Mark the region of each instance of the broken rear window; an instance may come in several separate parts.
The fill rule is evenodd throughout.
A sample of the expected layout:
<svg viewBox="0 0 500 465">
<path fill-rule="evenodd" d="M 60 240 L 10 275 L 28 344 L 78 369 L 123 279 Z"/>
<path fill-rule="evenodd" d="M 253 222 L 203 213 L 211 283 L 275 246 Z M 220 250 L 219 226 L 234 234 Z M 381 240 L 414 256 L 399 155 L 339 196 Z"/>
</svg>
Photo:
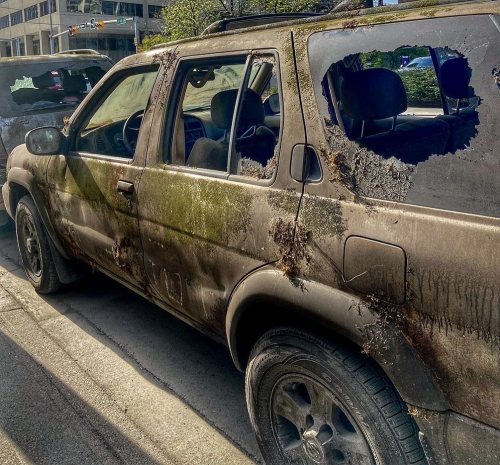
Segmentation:
<svg viewBox="0 0 500 465">
<path fill-rule="evenodd" d="M 87 94 L 105 74 L 111 65 L 107 61 L 99 60 L 81 60 L 73 62 L 66 62 L 55 60 L 48 60 L 44 62 L 21 62 L 3 63 L 0 72 L 0 116 L 16 116 L 35 112 L 52 111 L 65 108 L 70 108 L 80 103 Z"/>
<path fill-rule="evenodd" d="M 473 213 L 500 216 L 500 151 L 497 134 L 500 129 L 499 94 L 493 71 L 498 63 L 499 32 L 489 17 L 477 16 L 451 19 L 437 19 L 353 29 L 321 32 L 312 35 L 309 42 L 309 54 L 317 101 L 331 149 L 341 154 L 343 179 L 353 191 L 363 196 Z"/>
</svg>

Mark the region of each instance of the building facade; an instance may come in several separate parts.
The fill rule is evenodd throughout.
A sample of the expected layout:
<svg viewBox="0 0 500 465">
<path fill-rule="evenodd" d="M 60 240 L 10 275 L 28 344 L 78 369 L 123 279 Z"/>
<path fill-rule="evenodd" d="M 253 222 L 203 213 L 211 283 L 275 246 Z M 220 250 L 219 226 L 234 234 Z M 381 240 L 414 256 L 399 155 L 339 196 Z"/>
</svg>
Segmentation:
<svg viewBox="0 0 500 465">
<path fill-rule="evenodd" d="M 88 23 L 93 19 L 97 21 L 115 20 L 119 18 L 136 18 L 139 36 L 160 31 L 161 23 L 158 17 L 165 0 L 128 0 L 122 1 L 100 0 L 0 0 L 0 57 L 23 55 L 47 54 L 51 52 L 50 36 L 67 30 L 71 26 Z M 133 21 L 128 21 L 123 24 L 105 24 L 103 28 L 93 29 L 89 27 L 79 29 L 73 35 L 65 34 L 53 39 L 53 48 L 54 52 L 86 48 L 90 48 L 107 55 L 115 61 L 135 52 L 135 26 Z"/>
</svg>

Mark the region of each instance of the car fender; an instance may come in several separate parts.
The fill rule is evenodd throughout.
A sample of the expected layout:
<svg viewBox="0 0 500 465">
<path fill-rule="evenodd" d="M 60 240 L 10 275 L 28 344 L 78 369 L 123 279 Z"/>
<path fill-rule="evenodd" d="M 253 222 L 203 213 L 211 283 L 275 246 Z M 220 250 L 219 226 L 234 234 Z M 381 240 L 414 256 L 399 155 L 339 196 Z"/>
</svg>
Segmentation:
<svg viewBox="0 0 500 465">
<path fill-rule="evenodd" d="M 52 223 L 44 201 L 45 197 L 42 192 L 37 183 L 34 175 L 30 172 L 23 168 L 14 166 L 8 171 L 7 188 L 8 194 L 3 198 L 7 200 L 6 207 L 9 214 L 12 218 L 15 218 L 16 206 L 19 199 L 13 193 L 16 185 L 25 189 L 32 198 L 39 213 L 48 235 L 51 240 L 52 244 L 64 259 L 70 259 L 70 257 L 62 245 L 56 233 Z"/>
<path fill-rule="evenodd" d="M 226 335 L 231 355 L 236 366 L 242 371 L 245 367 L 249 351 L 245 346 L 249 337 L 245 327 L 251 320 L 251 314 L 260 319 L 273 320 L 273 312 L 281 310 L 280 319 L 272 321 L 274 325 L 286 326 L 295 323 L 308 330 L 318 330 L 322 336 L 342 338 L 362 347 L 367 338 L 362 328 L 375 324 L 378 318 L 361 299 L 344 291 L 316 282 L 289 279 L 283 272 L 269 264 L 251 273 L 241 280 L 234 290 L 230 298 L 226 318 Z M 430 410 L 445 411 L 449 406 L 445 396 L 431 372 L 407 339 L 397 329 L 385 328 L 384 350 L 376 351 L 372 356 L 389 377 L 404 400 L 409 404 Z M 261 328 L 271 329 L 263 324 Z"/>
</svg>

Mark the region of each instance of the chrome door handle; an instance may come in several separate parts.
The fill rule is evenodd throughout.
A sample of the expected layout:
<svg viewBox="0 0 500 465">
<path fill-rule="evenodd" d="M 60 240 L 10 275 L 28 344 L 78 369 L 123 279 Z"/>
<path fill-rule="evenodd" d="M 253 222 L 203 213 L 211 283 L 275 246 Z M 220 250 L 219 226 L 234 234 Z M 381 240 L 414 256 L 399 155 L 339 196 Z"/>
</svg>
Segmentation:
<svg viewBox="0 0 500 465">
<path fill-rule="evenodd" d="M 123 194 L 130 195 L 134 193 L 134 184 L 130 182 L 121 180 L 119 180 L 117 184 L 117 191 Z"/>
</svg>

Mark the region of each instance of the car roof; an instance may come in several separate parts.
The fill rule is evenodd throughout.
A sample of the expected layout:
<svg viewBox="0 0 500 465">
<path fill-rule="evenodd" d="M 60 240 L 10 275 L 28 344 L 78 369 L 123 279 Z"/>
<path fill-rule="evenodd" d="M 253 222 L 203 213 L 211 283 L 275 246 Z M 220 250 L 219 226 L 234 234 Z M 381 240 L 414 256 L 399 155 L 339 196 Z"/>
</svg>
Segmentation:
<svg viewBox="0 0 500 465">
<path fill-rule="evenodd" d="M 137 55 L 143 55 L 145 59 L 139 59 L 136 54 L 122 59 L 124 66 L 130 62 L 147 62 L 149 58 L 155 60 L 169 48 L 182 44 L 195 42 L 206 43 L 212 38 L 222 40 L 227 36 L 240 35 L 245 35 L 255 31 L 269 31 L 278 32 L 291 29 L 312 31 L 328 29 L 353 28 L 361 26 L 429 18 L 460 16 L 475 14 L 500 14 L 500 0 L 417 0 L 411 2 L 340 13 L 334 13 L 306 19 L 302 19 L 257 26 L 249 28 L 233 30 L 189 38 L 157 45 L 148 50 Z"/>
<path fill-rule="evenodd" d="M 16 56 L 14 57 L 4 57 L 0 58 L 0 62 L 2 66 L 7 65 L 27 64 L 46 63 L 54 63 L 54 64 L 71 61 L 80 62 L 100 60 L 111 62 L 110 58 L 105 55 L 99 54 L 84 54 L 62 53 L 57 53 L 59 54 L 45 55 Z"/>
</svg>

